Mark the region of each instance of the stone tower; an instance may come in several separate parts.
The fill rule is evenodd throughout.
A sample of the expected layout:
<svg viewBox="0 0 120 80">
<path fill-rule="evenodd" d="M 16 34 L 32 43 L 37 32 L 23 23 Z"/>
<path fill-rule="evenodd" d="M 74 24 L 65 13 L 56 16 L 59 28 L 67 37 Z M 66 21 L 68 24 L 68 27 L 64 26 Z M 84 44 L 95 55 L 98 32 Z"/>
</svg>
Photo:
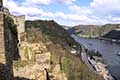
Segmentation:
<svg viewBox="0 0 120 80">
<path fill-rule="evenodd" d="M 13 19 L 14 23 L 15 24 L 16 24 L 18 32 L 18 38 L 20 44 L 21 42 L 26 41 L 26 37 L 25 26 L 25 15 L 16 16 L 10 13 L 9 9 L 4 7 L 3 10 L 4 14 L 7 16 L 8 16 Z"/>
<path fill-rule="evenodd" d="M 3 0 L 0 0 L 0 64 L 4 64 L 6 68 L 5 74 L 6 72 L 5 77 L 6 75 L 6 80 L 13 80 L 13 70 L 12 66 L 13 68 L 12 56 L 13 56 L 11 52 L 12 50 L 12 46 L 10 45 L 14 45 L 10 43 L 13 43 L 10 41 L 13 41 L 9 38 L 11 38 L 11 34 L 9 29 L 8 26 L 8 25 L 5 18 L 3 8 Z M 1 72 L 0 76 L 2 74 Z"/>
<path fill-rule="evenodd" d="M 12 15 L 8 15 L 14 20 L 14 22 L 17 26 L 18 34 L 18 38 L 19 42 L 22 42 L 22 38 L 24 37 L 25 33 L 25 15 L 16 16 Z M 23 39 L 23 41 L 24 41 L 24 40 Z"/>
</svg>

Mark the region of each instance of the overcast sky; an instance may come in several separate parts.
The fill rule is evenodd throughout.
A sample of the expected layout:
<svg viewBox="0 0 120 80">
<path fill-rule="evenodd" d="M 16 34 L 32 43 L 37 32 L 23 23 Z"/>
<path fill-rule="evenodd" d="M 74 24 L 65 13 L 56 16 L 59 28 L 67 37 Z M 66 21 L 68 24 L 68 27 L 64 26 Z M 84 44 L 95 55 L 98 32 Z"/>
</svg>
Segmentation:
<svg viewBox="0 0 120 80">
<path fill-rule="evenodd" d="M 4 2 L 4 6 L 8 8 L 9 8 L 10 12 L 16 15 L 26 15 L 26 20 L 33 20 L 37 19 L 48 20 L 52 20 L 52 19 L 59 23 L 59 24 L 64 25 L 72 26 L 80 24 L 99 24 L 116 23 L 120 23 L 120 0 L 3 0 Z"/>
</svg>

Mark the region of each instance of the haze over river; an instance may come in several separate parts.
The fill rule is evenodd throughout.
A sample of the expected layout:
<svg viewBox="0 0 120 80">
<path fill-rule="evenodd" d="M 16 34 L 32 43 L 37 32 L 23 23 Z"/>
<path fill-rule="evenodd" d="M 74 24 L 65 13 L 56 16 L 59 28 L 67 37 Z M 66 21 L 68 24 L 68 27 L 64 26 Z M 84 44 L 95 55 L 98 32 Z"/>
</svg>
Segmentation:
<svg viewBox="0 0 120 80">
<path fill-rule="evenodd" d="M 78 37 L 80 36 L 72 36 L 76 41 L 83 44 L 86 48 L 90 49 L 94 49 L 100 52 L 103 56 L 103 58 L 106 65 L 107 63 L 108 68 L 110 73 L 118 79 L 116 80 L 120 80 L 120 56 L 116 55 L 119 51 L 120 53 L 120 44 L 112 43 L 108 41 L 101 40 L 97 39 L 83 38 Z"/>
</svg>

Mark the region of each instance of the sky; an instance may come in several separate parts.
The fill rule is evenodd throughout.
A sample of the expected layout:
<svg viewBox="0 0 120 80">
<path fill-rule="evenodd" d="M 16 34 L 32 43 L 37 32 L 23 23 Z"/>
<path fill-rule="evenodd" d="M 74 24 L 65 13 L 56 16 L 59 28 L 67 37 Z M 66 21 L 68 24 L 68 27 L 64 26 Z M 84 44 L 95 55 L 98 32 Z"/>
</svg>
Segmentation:
<svg viewBox="0 0 120 80">
<path fill-rule="evenodd" d="M 100 25 L 107 24 L 111 24 L 109 23 L 115 24 L 120 23 L 120 0 L 3 0 L 4 3 L 3 3 L 5 7 L 9 8 L 10 12 L 15 15 L 19 16 L 20 15 L 24 15 L 26 16 L 26 20 L 39 20 L 37 19 L 44 20 L 54 20 L 58 23 L 62 25 L 71 26 L 73 26 L 81 24 L 96 24 Z"/>
</svg>

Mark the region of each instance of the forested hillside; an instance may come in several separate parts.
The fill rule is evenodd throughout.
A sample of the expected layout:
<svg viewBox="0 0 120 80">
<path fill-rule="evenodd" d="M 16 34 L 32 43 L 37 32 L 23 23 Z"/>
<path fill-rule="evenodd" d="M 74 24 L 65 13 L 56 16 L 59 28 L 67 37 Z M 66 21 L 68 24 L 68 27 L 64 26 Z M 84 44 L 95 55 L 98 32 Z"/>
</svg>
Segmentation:
<svg viewBox="0 0 120 80">
<path fill-rule="evenodd" d="M 37 20 L 35 21 L 26 21 L 26 26 L 27 36 L 28 42 L 33 43 L 37 43 L 35 42 L 39 43 L 41 41 L 45 44 L 48 50 L 52 53 L 51 60 L 51 70 L 53 69 L 55 65 L 59 63 L 60 65 L 61 70 L 64 72 L 65 72 L 66 76 L 67 76 L 68 80 L 101 80 L 99 76 L 92 71 L 81 61 L 80 56 L 80 55 L 75 55 L 70 53 L 71 49 L 73 48 L 77 50 L 79 50 L 79 54 L 81 53 L 81 46 L 76 42 L 75 41 L 73 38 L 71 38 L 67 31 L 60 26 L 60 25 L 53 21 L 54 20 L 48 21 Z"/>
</svg>

